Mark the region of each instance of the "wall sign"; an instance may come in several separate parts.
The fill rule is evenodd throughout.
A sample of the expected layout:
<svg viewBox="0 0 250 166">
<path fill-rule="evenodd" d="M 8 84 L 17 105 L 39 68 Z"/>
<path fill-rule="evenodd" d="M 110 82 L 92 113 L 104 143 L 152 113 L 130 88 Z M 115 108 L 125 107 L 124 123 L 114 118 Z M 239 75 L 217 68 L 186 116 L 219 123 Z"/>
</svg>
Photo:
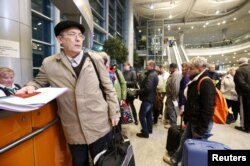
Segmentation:
<svg viewBox="0 0 250 166">
<path fill-rule="evenodd" d="M 20 49 L 19 42 L 7 40 L 4 40 L 0 39 L 0 57 L 9 57 L 20 58 Z"/>
</svg>

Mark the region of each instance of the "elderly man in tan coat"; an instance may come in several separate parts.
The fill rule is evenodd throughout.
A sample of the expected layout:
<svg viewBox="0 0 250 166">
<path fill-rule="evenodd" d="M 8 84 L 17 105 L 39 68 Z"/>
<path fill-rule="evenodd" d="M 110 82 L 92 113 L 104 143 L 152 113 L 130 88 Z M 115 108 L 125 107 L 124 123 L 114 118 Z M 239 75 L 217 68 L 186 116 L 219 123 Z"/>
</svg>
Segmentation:
<svg viewBox="0 0 250 166">
<path fill-rule="evenodd" d="M 82 50 L 82 45 L 85 38 L 83 34 L 85 29 L 81 24 L 71 21 L 62 21 L 56 25 L 54 30 L 58 41 L 64 48 L 63 52 L 45 58 L 38 74 L 34 80 L 26 84 L 18 93 L 32 93 L 35 89 L 48 86 L 57 87 L 67 87 L 69 91 L 57 98 L 58 110 L 65 136 L 71 152 L 73 165 L 78 166 L 89 165 L 88 152 L 90 152 L 91 157 L 94 158 L 96 154 L 103 150 L 106 144 L 112 140 L 111 126 L 117 125 L 120 117 L 119 106 L 116 94 L 105 68 L 103 60 L 100 56 L 94 53 L 84 53 Z M 94 65 L 97 67 L 95 71 Z"/>
</svg>

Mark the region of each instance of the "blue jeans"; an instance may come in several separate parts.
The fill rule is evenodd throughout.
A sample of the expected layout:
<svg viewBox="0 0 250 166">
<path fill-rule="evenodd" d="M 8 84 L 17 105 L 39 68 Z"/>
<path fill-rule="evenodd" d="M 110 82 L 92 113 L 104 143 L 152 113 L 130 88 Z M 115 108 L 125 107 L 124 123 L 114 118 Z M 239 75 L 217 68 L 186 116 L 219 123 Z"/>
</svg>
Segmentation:
<svg viewBox="0 0 250 166">
<path fill-rule="evenodd" d="M 147 101 L 142 101 L 139 113 L 139 118 L 142 128 L 142 133 L 148 135 L 146 134 L 152 133 L 153 121 L 152 117 L 152 113 L 153 103 L 151 103 Z"/>
<path fill-rule="evenodd" d="M 176 164 L 180 162 L 182 158 L 182 153 L 184 145 L 184 143 L 186 139 L 193 138 L 192 135 L 193 130 L 194 132 L 195 125 L 192 125 L 192 124 L 188 122 L 186 128 L 183 133 L 180 141 L 180 144 L 178 148 L 171 158 L 176 162 Z M 209 121 L 211 122 L 209 123 L 208 128 L 203 135 L 202 134 L 200 138 L 197 139 L 209 139 L 207 138 L 211 136 L 211 134 L 210 133 L 212 129 L 213 125 L 213 121 Z"/>
</svg>

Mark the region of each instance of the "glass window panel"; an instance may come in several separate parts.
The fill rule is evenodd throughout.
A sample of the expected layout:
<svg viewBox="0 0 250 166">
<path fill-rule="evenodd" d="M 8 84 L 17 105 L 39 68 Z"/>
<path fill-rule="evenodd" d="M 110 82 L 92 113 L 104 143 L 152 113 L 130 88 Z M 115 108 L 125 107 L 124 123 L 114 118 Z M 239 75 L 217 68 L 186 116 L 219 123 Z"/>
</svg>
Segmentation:
<svg viewBox="0 0 250 166">
<path fill-rule="evenodd" d="M 99 26 L 104 27 L 104 22 L 101 18 L 97 17 L 94 13 L 93 15 L 93 18 L 94 22 L 98 24 Z"/>
<path fill-rule="evenodd" d="M 51 51 L 51 46 L 49 45 L 41 44 L 36 42 L 32 42 L 32 46 L 33 62 L 33 67 L 40 67 L 44 58 L 46 58 L 46 57 L 51 55 L 52 54 Z"/>
<path fill-rule="evenodd" d="M 94 30 L 94 40 L 100 43 L 104 43 L 105 37 L 105 35 L 104 34 L 100 32 L 95 29 Z"/>
<path fill-rule="evenodd" d="M 97 43 L 94 43 L 92 49 L 93 50 L 98 52 L 99 51 L 103 50 L 103 46 Z"/>
<path fill-rule="evenodd" d="M 51 7 L 50 0 L 32 0 L 31 3 L 31 8 L 49 17 L 51 16 Z"/>
<path fill-rule="evenodd" d="M 104 16 L 104 11 L 103 13 L 104 10 L 102 6 L 97 2 L 93 0 L 89 1 L 92 8 L 98 13 L 102 16 Z"/>
<path fill-rule="evenodd" d="M 34 15 L 32 15 L 32 38 L 38 40 L 39 40 L 50 43 L 51 41 L 51 23 L 50 21 L 46 21 L 41 18 L 38 17 Z"/>
</svg>

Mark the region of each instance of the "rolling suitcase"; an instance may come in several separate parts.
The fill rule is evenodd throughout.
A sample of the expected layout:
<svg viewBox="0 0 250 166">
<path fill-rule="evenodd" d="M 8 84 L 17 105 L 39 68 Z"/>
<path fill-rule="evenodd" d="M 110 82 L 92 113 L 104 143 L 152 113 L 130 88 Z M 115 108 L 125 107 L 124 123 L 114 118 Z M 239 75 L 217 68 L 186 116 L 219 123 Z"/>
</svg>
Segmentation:
<svg viewBox="0 0 250 166">
<path fill-rule="evenodd" d="M 166 144 L 166 150 L 167 150 L 169 155 L 172 156 L 173 154 L 177 149 L 180 143 L 180 141 L 182 134 L 184 130 L 182 127 L 182 115 L 181 118 L 181 124 L 180 126 L 174 125 L 176 126 L 171 126 L 168 131 L 167 139 Z"/>
<path fill-rule="evenodd" d="M 187 139 L 184 144 L 183 153 L 183 162 L 184 166 L 208 166 L 208 150 L 229 150 L 230 148 L 225 145 L 221 143 L 210 141 L 194 139 Z"/>
</svg>

